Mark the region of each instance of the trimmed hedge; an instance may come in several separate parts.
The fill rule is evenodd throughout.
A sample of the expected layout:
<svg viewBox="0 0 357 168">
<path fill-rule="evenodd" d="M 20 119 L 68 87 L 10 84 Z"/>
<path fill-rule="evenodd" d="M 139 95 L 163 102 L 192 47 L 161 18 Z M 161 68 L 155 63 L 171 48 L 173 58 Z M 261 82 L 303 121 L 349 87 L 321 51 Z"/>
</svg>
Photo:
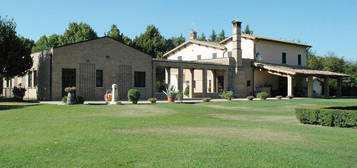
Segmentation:
<svg viewBox="0 0 357 168">
<path fill-rule="evenodd" d="M 355 106 L 341 106 L 339 107 L 326 107 L 304 108 L 298 108 L 295 110 L 297 119 L 302 123 L 307 124 L 311 124 L 327 126 L 336 127 L 357 127 L 357 111 L 357 107 Z"/>
</svg>

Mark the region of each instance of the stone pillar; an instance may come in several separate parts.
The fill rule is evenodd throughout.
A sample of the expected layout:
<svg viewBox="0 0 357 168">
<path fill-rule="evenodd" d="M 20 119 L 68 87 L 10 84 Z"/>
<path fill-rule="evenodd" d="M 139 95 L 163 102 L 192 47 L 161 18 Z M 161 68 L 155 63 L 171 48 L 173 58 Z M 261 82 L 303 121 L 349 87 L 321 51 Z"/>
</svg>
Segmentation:
<svg viewBox="0 0 357 168">
<path fill-rule="evenodd" d="M 341 97 L 342 95 L 342 78 L 338 78 L 337 81 L 337 97 Z"/>
<path fill-rule="evenodd" d="M 326 98 L 329 97 L 329 79 L 330 78 L 326 77 L 324 79 L 324 95 Z"/>
<path fill-rule="evenodd" d="M 202 95 L 204 98 L 207 94 L 207 69 L 202 69 Z"/>
<path fill-rule="evenodd" d="M 170 84 L 171 80 L 170 82 L 171 78 L 171 69 L 172 68 L 168 67 L 166 68 L 165 69 L 165 82 L 167 85 L 171 85 Z"/>
<path fill-rule="evenodd" d="M 313 97 L 313 76 L 308 76 L 307 80 L 308 78 L 307 91 L 308 97 L 311 97 L 309 98 Z"/>
<path fill-rule="evenodd" d="M 287 89 L 287 93 L 288 91 L 287 96 L 289 96 L 293 97 L 294 96 L 293 91 L 294 93 L 293 84 L 293 76 L 289 75 L 287 77 L 287 86 L 288 84 Z"/>
<path fill-rule="evenodd" d="M 228 74 L 228 70 L 225 70 L 224 73 L 224 91 L 227 91 L 228 87 L 228 79 L 229 75 Z"/>
<path fill-rule="evenodd" d="M 111 104 L 118 104 L 118 85 L 117 84 L 113 84 L 112 87 L 112 99 L 110 103 Z"/>
<path fill-rule="evenodd" d="M 213 86 L 212 90 L 215 94 L 216 93 L 218 89 L 217 88 L 217 78 L 216 71 L 214 70 L 212 70 L 213 78 L 213 82 L 212 80 Z"/>
<path fill-rule="evenodd" d="M 177 87 L 178 91 L 184 92 L 183 91 L 183 69 L 184 68 L 180 67 L 178 69 L 178 86 L 177 84 L 178 88 Z"/>
<path fill-rule="evenodd" d="M 156 86 L 156 66 L 157 65 L 153 64 L 152 75 L 152 96 L 151 96 L 152 98 L 155 94 L 156 91 L 157 93 Z"/>
<path fill-rule="evenodd" d="M 194 92 L 194 69 L 190 69 L 190 73 L 189 88 L 189 98 L 193 98 Z"/>
</svg>

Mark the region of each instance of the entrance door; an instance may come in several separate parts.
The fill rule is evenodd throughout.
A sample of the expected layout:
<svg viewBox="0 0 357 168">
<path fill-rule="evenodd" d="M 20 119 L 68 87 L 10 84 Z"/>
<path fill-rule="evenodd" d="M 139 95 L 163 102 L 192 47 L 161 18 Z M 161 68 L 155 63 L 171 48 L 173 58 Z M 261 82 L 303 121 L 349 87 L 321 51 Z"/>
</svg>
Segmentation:
<svg viewBox="0 0 357 168">
<path fill-rule="evenodd" d="M 218 92 L 223 92 L 224 90 L 224 76 L 218 76 L 217 79 L 217 86 Z"/>
<path fill-rule="evenodd" d="M 120 65 L 119 67 L 118 76 L 118 80 L 119 90 L 118 88 L 119 94 L 119 99 L 122 100 L 126 100 L 127 98 L 127 94 L 128 90 L 132 88 L 133 87 L 132 82 L 133 78 L 132 77 L 132 66 L 130 65 Z"/>
<path fill-rule="evenodd" d="M 66 95 L 65 91 L 63 90 L 67 87 L 76 87 L 76 69 L 62 69 L 62 97 Z"/>
</svg>

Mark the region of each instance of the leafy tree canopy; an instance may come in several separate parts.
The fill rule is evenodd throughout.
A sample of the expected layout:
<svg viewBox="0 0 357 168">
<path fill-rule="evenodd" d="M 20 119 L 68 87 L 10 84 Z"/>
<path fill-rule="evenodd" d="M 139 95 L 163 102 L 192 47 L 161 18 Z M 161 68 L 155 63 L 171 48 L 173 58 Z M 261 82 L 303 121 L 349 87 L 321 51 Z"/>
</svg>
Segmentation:
<svg viewBox="0 0 357 168">
<path fill-rule="evenodd" d="M 167 51 L 166 47 L 166 45 L 167 47 L 165 38 L 161 35 L 158 29 L 153 25 L 149 25 L 148 27 L 147 25 L 146 31 L 139 36 L 134 39 L 133 41 L 133 45 L 134 47 L 143 51 L 157 58 L 161 58 L 163 54 Z"/>
<path fill-rule="evenodd" d="M 98 37 L 96 33 L 88 24 L 81 22 L 80 23 L 72 22 L 73 23 L 69 23 L 68 27 L 65 31 L 61 39 L 62 45 L 74 43 L 87 40 L 92 40 L 97 38 Z"/>
<path fill-rule="evenodd" d="M 249 25 L 246 25 L 245 30 L 242 32 L 245 34 L 253 35 L 254 32 L 250 29 Z"/>
<path fill-rule="evenodd" d="M 197 39 L 201 41 L 207 41 L 206 37 L 204 33 L 202 33 Z"/>
</svg>

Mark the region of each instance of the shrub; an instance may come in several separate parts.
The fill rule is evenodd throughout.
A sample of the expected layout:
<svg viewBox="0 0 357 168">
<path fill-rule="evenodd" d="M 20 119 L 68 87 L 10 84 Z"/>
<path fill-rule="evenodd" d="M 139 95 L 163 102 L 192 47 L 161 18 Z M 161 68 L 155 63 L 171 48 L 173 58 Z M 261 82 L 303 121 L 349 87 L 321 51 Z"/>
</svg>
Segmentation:
<svg viewBox="0 0 357 168">
<path fill-rule="evenodd" d="M 234 96 L 234 92 L 230 91 L 224 91 L 223 93 L 219 95 L 220 97 L 226 99 L 227 100 L 231 100 Z"/>
<path fill-rule="evenodd" d="M 155 104 L 157 101 L 157 99 L 155 98 L 149 98 L 148 100 L 151 104 Z"/>
<path fill-rule="evenodd" d="M 205 102 L 210 102 L 211 100 L 211 98 L 203 98 L 202 101 Z"/>
<path fill-rule="evenodd" d="M 179 91 L 175 93 L 175 98 L 181 102 L 182 102 L 183 98 L 183 93 L 180 91 Z"/>
<path fill-rule="evenodd" d="M 348 110 L 348 108 L 352 106 L 347 106 L 346 109 L 341 109 L 341 107 L 335 107 L 337 108 L 332 107 L 310 108 L 299 108 L 295 110 L 297 119 L 302 123 L 307 124 L 314 124 L 326 126 L 347 127 L 357 127 L 357 110 Z"/>
<path fill-rule="evenodd" d="M 293 99 L 293 96 L 287 96 L 288 99 Z"/>
<path fill-rule="evenodd" d="M 248 96 L 247 99 L 251 101 L 254 99 L 254 96 Z"/>
<path fill-rule="evenodd" d="M 15 99 L 22 101 L 24 96 L 25 96 L 26 89 L 24 88 L 18 87 L 14 87 L 14 89 L 12 91 L 14 95 Z"/>
<path fill-rule="evenodd" d="M 76 99 L 76 103 L 79 104 L 84 104 L 84 100 L 85 101 L 83 97 L 81 96 L 77 96 Z"/>
<path fill-rule="evenodd" d="M 269 96 L 270 95 L 266 92 L 259 92 L 257 95 L 257 97 L 261 99 L 262 100 L 266 100 Z"/>
<path fill-rule="evenodd" d="M 69 97 L 65 96 L 60 100 L 64 103 L 67 103 L 67 98 Z"/>
<path fill-rule="evenodd" d="M 137 104 L 137 103 L 140 98 L 140 91 L 137 89 L 130 89 L 128 92 L 128 100 L 132 102 L 133 104 Z"/>
<path fill-rule="evenodd" d="M 281 96 L 276 96 L 277 99 L 280 100 L 284 97 Z"/>
<path fill-rule="evenodd" d="M 184 94 L 187 98 L 189 95 L 190 90 L 189 86 L 186 86 L 184 92 Z"/>
</svg>

